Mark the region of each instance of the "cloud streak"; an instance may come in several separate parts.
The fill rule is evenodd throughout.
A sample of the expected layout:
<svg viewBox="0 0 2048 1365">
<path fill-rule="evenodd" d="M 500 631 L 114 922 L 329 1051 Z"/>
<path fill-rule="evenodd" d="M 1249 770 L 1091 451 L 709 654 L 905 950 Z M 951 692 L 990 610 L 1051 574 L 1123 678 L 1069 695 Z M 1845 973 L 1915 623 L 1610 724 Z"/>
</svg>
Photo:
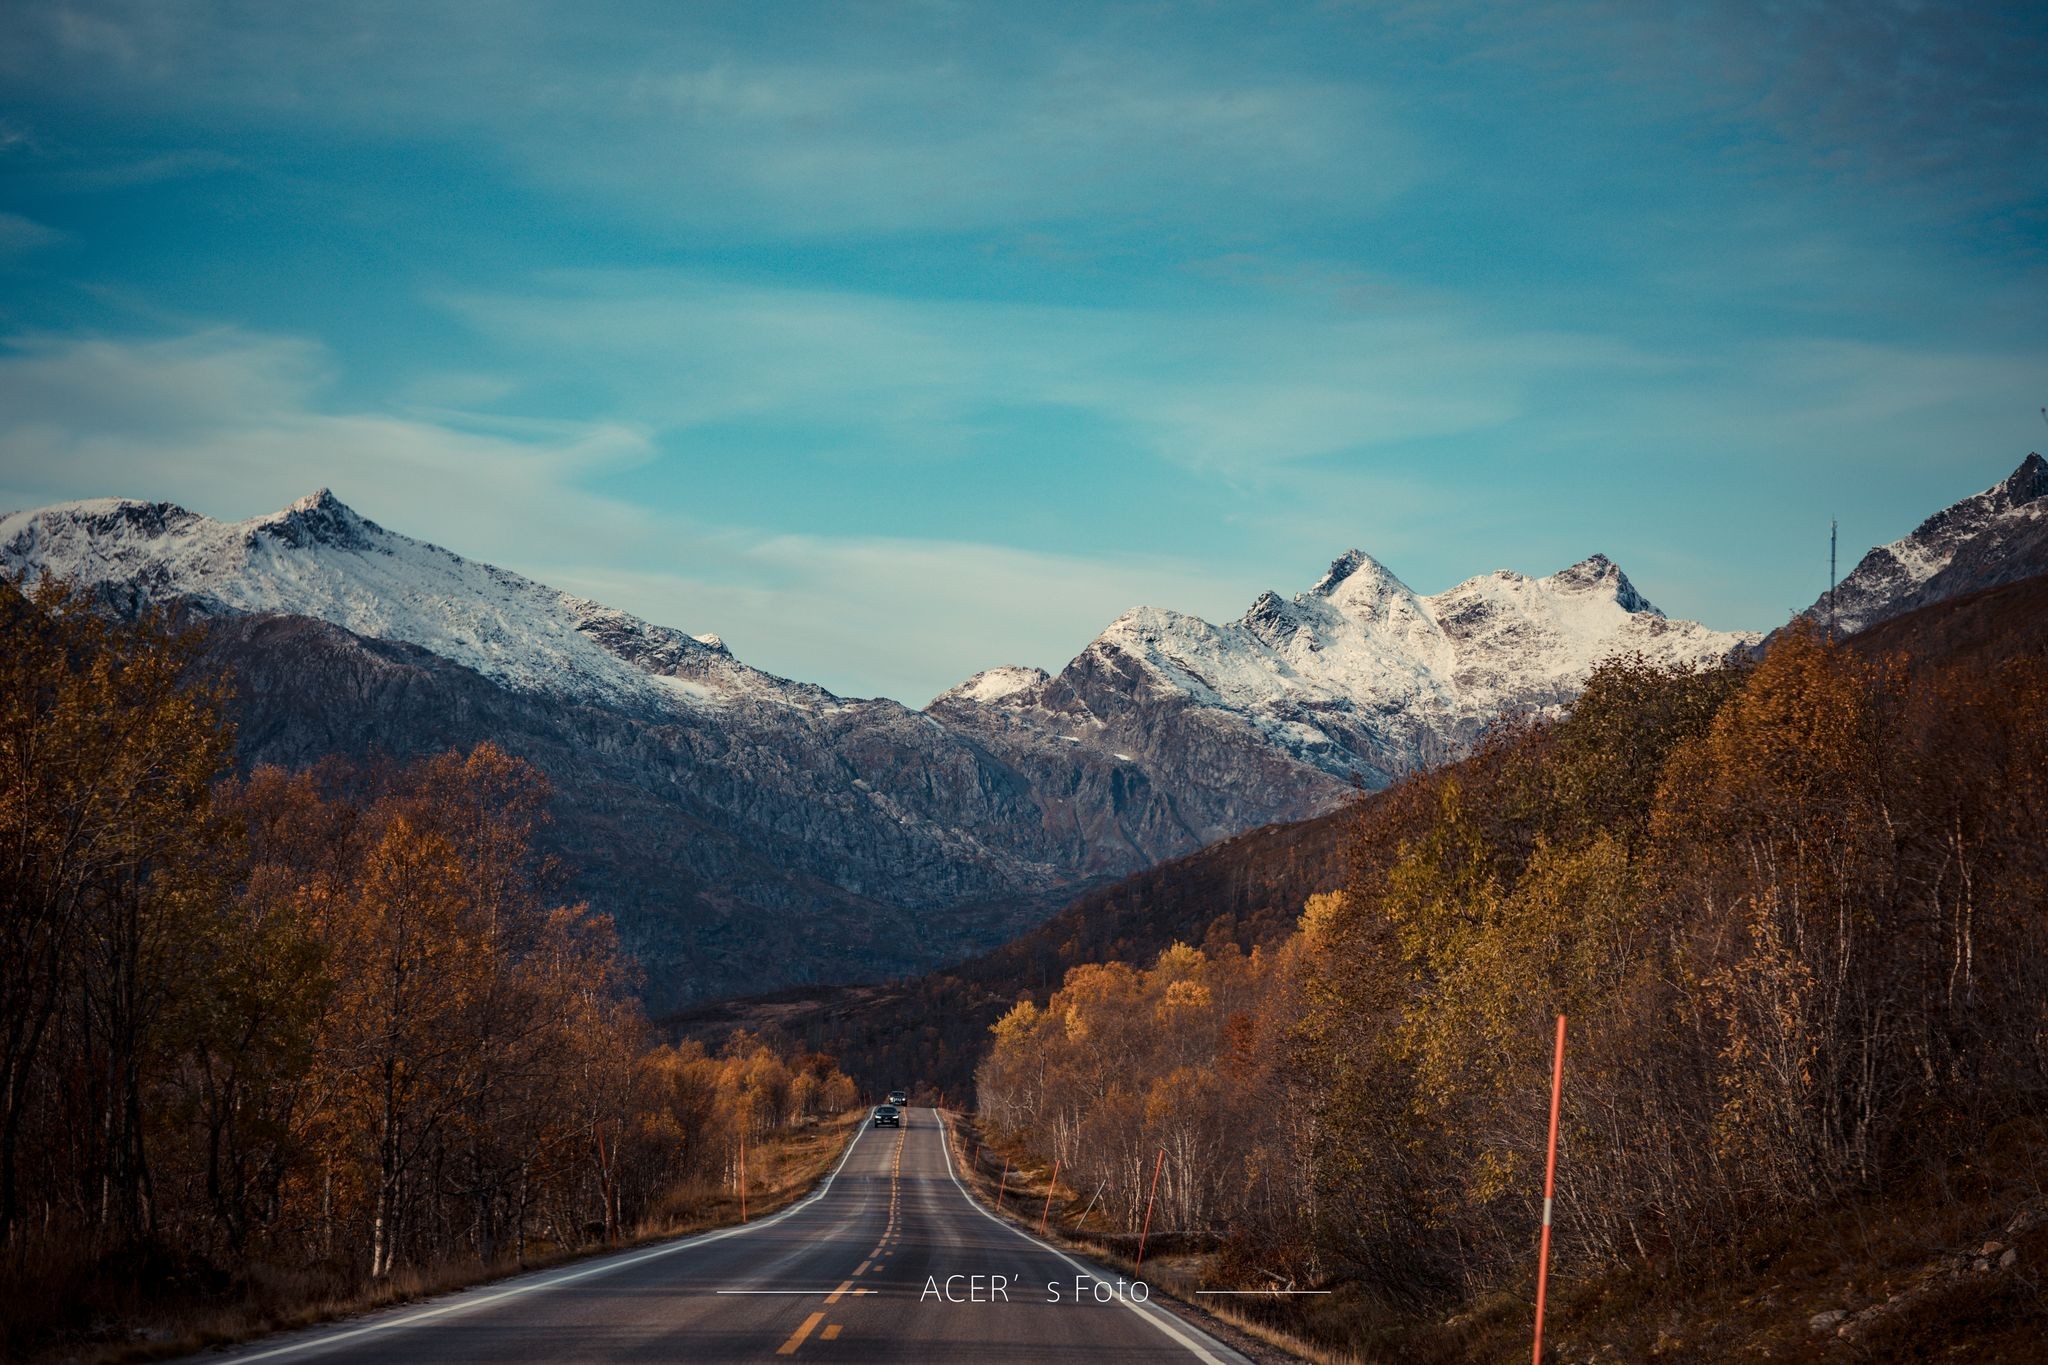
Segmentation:
<svg viewBox="0 0 2048 1365">
<path fill-rule="evenodd" d="M 595 27 L 572 5 L 362 5 L 343 11 L 230 3 L 176 17 L 146 0 L 85 0 L 25 8 L 0 76 L 64 102 L 90 99 L 144 111 L 201 107 L 305 125 L 343 125 L 359 136 L 434 139 L 473 146 L 536 185 L 662 221 L 710 230 L 805 237 L 981 230 L 1050 221 L 1121 219 L 1156 228 L 1165 216 L 1181 229 L 1254 231 L 1271 216 L 1347 214 L 1389 202 L 1416 182 L 1422 153 L 1391 111 L 1362 84 L 1214 60 L 1194 47 L 1127 30 L 1113 10 L 1089 24 L 1077 7 L 1063 33 L 996 9 L 819 7 L 805 36 L 790 42 L 764 17 L 706 7 L 626 6 Z M 567 48 L 553 36 L 565 30 L 586 35 Z"/>
<path fill-rule="evenodd" d="M 608 392 L 608 401 L 670 432 L 730 431 L 736 423 L 825 424 L 851 444 L 942 456 L 1004 453 L 979 447 L 992 411 L 1051 407 L 1085 412 L 1115 439 L 1134 440 L 1161 459 L 1231 478 L 1251 477 L 1276 464 L 1497 428 L 1522 413 L 1528 390 L 1560 372 L 1639 371 L 1661 363 L 1607 338 L 1547 332 L 1507 333 L 1444 309 L 1377 312 L 1244 306 L 1231 310 L 1114 308 L 907 299 L 843 291 L 737 284 L 701 275 L 665 271 L 554 276 L 532 292 L 454 295 L 447 306 L 522 367 L 570 365 Z"/>
</svg>

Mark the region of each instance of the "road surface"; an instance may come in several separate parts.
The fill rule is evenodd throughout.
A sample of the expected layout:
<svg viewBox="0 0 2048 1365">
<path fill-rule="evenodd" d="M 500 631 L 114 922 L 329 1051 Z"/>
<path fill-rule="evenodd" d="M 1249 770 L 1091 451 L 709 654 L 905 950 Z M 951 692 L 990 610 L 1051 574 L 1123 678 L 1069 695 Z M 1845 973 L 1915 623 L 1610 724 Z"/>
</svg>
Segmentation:
<svg viewBox="0 0 2048 1365">
<path fill-rule="evenodd" d="M 1247 1362 L 1241 1356 L 1166 1308 L 1113 1297 L 1116 1277 L 1028 1236 L 972 1199 L 958 1179 L 936 1110 L 907 1111 L 904 1130 L 863 1128 L 828 1181 L 812 1196 L 777 1215 L 744 1225 L 494 1283 L 450 1296 L 192 1358 L 208 1362 L 618 1362 L 774 1360 L 825 1362 L 872 1360 L 999 1362 Z M 1093 1274 L 1106 1276 L 1112 1301 L 1098 1302 Z"/>
</svg>

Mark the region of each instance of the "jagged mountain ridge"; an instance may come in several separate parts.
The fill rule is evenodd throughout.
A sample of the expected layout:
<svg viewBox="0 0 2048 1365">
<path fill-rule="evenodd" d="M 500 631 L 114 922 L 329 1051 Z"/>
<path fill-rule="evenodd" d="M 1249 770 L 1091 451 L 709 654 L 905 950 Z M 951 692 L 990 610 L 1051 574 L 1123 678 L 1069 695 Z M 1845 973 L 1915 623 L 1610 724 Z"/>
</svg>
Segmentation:
<svg viewBox="0 0 2048 1365">
<path fill-rule="evenodd" d="M 0 517 L 0 571 L 58 574 L 90 587 L 116 611 L 173 601 L 209 624 L 209 654 L 234 674 L 241 761 L 303 765 L 326 754 L 423 753 L 494 739 L 542 766 L 557 790 L 556 847 L 580 873 L 576 890 L 615 915 L 659 1005 L 778 982 L 860 979 L 922 969 L 1005 937 L 1081 878 L 1072 824 L 1048 824 L 1026 783 L 971 744 L 894 701 L 850 699 L 746 667 L 715 641 L 667 629 L 381 528 L 322 492 L 271 515 L 225 524 L 165 503 L 93 500 Z M 1163 822 L 1159 802 L 1104 799 L 1102 765 L 1077 762 L 1072 787 L 1126 848 L 1182 847 L 1190 835 Z"/>
<path fill-rule="evenodd" d="M 1669 667 L 1717 664 L 1760 638 L 1669 619 L 1638 592 L 1618 566 L 1599 554 L 1542 579 L 1499 570 L 1429 597 L 1417 593 L 1371 556 L 1354 549 L 1339 557 L 1317 584 L 1287 600 L 1268 590 L 1236 621 L 1221 626 L 1177 612 L 1144 607 L 1122 615 L 1056 678 L 1020 668 L 987 671 L 936 698 L 930 711 L 1020 765 L 1048 744 L 1095 745 L 1143 763 L 1210 839 L 1241 830 L 1232 797 L 1260 789 L 1267 817 L 1298 817 L 1323 809 L 1357 785 L 1380 787 L 1407 771 L 1455 757 L 1504 712 L 1551 707 L 1568 700 L 1602 658 L 1633 653 Z"/>
<path fill-rule="evenodd" d="M 987 670 L 914 712 L 892 701 L 852 699 L 747 667 L 713 637 L 663 627 L 378 527 L 323 491 L 270 515 L 224 524 L 168 504 L 102 499 L 0 516 L 0 571 L 61 574 L 91 586 L 117 611 L 175 599 L 211 623 L 214 656 L 237 674 L 243 761 L 307 762 L 326 753 L 422 752 L 494 737 L 539 762 L 559 789 L 560 848 L 583 872 L 580 890 L 617 916 L 658 1005 L 801 982 L 871 979 L 927 968 L 1002 939 L 1085 887 L 1258 825 L 1328 811 L 1354 790 L 1460 753 L 1501 712 L 1563 703 L 1601 656 L 1632 651 L 1672 664 L 1708 663 L 1754 638 L 1667 619 L 1601 555 L 1541 579 L 1502 571 L 1423 597 L 1361 551 L 1342 555 L 1320 582 L 1289 599 L 1265 592 L 1238 620 L 1221 626 L 1155 607 L 1125 613 L 1055 676 L 1026 666 Z M 2015 546 L 2004 511 L 2039 499 L 2025 479 L 1985 521 L 1968 498 L 1949 513 L 1946 561 L 1915 590 L 1998 568 Z"/>
</svg>

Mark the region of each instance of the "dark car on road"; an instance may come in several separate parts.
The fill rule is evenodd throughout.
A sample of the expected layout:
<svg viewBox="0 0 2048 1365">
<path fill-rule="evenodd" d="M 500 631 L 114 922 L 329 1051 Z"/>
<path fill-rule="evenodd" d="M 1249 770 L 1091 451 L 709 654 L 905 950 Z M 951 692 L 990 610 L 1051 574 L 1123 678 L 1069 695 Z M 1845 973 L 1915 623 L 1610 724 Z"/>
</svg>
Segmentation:
<svg viewBox="0 0 2048 1365">
<path fill-rule="evenodd" d="M 877 1106 L 873 1112 L 872 1121 L 875 1126 L 891 1126 L 902 1127 L 902 1117 L 900 1109 L 891 1103 Z"/>
</svg>

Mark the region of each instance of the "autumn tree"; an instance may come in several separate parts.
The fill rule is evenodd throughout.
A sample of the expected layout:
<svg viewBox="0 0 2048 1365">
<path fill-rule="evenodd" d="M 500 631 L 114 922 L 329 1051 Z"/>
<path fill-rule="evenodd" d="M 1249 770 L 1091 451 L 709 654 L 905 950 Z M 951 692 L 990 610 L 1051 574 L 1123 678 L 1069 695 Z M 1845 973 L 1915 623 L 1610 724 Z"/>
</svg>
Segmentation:
<svg viewBox="0 0 2048 1365">
<path fill-rule="evenodd" d="M 33 586 L 0 581 L 0 958 L 0 1243 L 13 1239 L 23 1214 L 22 1144 L 33 1115 L 67 1114 L 62 1126 L 77 1146 L 66 1153 L 48 1149 L 35 1177 L 45 1218 L 61 1212 L 116 1240 L 146 1237 L 156 1223 L 144 1080 L 175 1045 L 176 993 L 194 946 L 212 936 L 224 898 L 210 810 L 212 785 L 226 766 L 231 742 L 218 684 L 194 676 L 194 640 L 159 612 L 118 623 L 63 584 L 46 579 Z"/>
</svg>

